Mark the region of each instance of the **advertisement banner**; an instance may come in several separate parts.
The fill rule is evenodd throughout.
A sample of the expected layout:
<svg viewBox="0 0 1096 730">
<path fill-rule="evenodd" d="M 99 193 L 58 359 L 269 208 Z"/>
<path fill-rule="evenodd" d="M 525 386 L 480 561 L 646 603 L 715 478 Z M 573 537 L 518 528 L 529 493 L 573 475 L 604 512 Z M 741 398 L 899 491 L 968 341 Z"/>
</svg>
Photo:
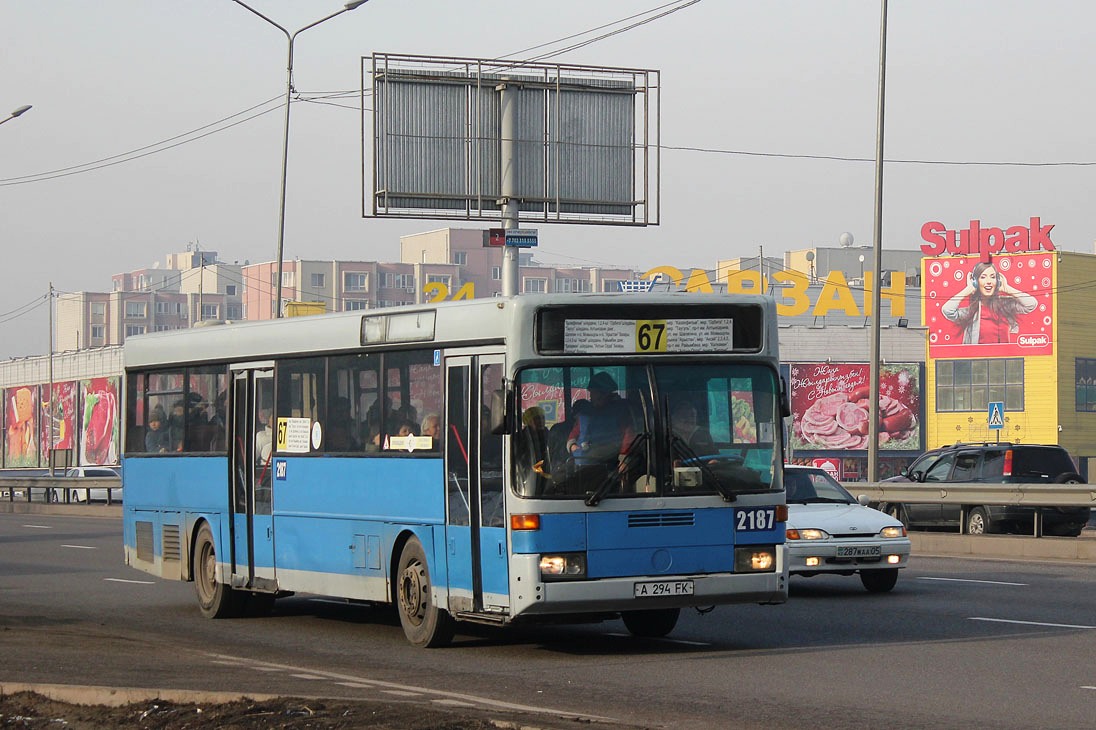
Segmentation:
<svg viewBox="0 0 1096 730">
<path fill-rule="evenodd" d="M 76 401 L 76 383 L 72 381 L 54 383 L 52 403 L 49 394 L 49 384 L 40 385 L 42 395 L 40 433 L 40 440 L 42 456 L 42 463 L 48 465 L 50 461 L 50 452 L 55 449 L 60 450 L 72 449 L 74 442 L 75 413 Z"/>
<path fill-rule="evenodd" d="M 808 451 L 867 450 L 869 426 L 870 369 L 868 364 L 816 363 L 792 363 L 790 367 L 790 398 L 793 422 L 790 445 L 793 449 Z M 890 451 L 922 451 L 920 363 L 888 363 L 880 367 L 879 420 L 879 449 Z"/>
<path fill-rule="evenodd" d="M 79 465 L 101 465 L 118 463 L 119 423 L 118 395 L 119 378 L 94 378 L 81 381 L 82 423 L 79 458 Z"/>
<path fill-rule="evenodd" d="M 929 358 L 1002 357 L 1020 357 L 1038 355 L 1053 355 L 1053 315 L 1056 254 L 1051 253 L 995 254 L 989 262 L 978 256 L 945 256 L 923 259 L 923 294 L 925 298 L 925 321 L 928 331 Z"/>
<path fill-rule="evenodd" d="M 36 385 L 10 388 L 4 389 L 5 413 L 5 467 L 39 467 L 37 417 L 37 405 L 39 400 L 40 388 Z"/>
</svg>

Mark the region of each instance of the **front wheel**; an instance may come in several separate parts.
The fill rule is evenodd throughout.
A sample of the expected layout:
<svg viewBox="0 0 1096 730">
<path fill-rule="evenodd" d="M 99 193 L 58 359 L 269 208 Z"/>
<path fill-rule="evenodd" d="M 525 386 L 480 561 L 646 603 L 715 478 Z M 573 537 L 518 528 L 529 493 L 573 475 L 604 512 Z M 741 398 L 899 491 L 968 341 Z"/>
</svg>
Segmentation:
<svg viewBox="0 0 1096 730">
<path fill-rule="evenodd" d="M 216 576 L 217 554 L 212 532 L 208 524 L 204 524 L 200 529 L 195 544 L 193 554 L 194 578 L 199 605 L 203 615 L 208 618 L 229 618 L 239 616 L 243 607 L 245 595 L 217 581 Z"/>
<path fill-rule="evenodd" d="M 880 593 L 887 592 L 893 589 L 896 584 L 898 577 L 898 568 L 891 569 L 864 570 L 860 571 L 860 577 L 863 585 L 869 592 L 876 593 Z"/>
<path fill-rule="evenodd" d="M 397 573 L 396 597 L 401 624 L 408 640 L 412 645 L 422 648 L 434 648 L 449 644 L 455 632 L 454 622 L 448 612 L 435 604 L 432 595 L 431 580 L 424 550 L 418 539 L 412 537 L 405 545 L 401 553 Z"/>
<path fill-rule="evenodd" d="M 893 504 L 888 506 L 887 510 L 887 514 L 896 520 L 898 520 L 908 531 L 909 527 L 909 523 L 906 515 L 900 504 Z"/>
<path fill-rule="evenodd" d="M 622 612 L 622 619 L 628 631 L 636 637 L 658 638 L 666 636 L 675 628 L 680 612 L 680 608 L 669 608 L 667 609 L 653 609 Z"/>
<path fill-rule="evenodd" d="M 968 512 L 966 522 L 966 533 L 972 535 L 981 535 L 988 532 L 988 517 L 986 511 L 981 507 L 975 507 Z"/>
</svg>

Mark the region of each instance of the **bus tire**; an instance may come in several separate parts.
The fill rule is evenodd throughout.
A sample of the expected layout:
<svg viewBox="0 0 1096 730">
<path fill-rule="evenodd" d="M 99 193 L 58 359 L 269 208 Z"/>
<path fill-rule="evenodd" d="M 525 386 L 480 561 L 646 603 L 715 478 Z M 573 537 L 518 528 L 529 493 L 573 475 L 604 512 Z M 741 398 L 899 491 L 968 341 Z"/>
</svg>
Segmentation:
<svg viewBox="0 0 1096 730">
<path fill-rule="evenodd" d="M 218 582 L 216 578 L 216 566 L 217 562 L 216 549 L 212 532 L 208 524 L 203 524 L 199 531 L 195 542 L 193 554 L 194 578 L 199 607 L 203 616 L 214 619 L 240 616 L 245 596 L 230 587 Z"/>
<path fill-rule="evenodd" d="M 400 621 L 407 639 L 412 645 L 422 648 L 433 648 L 448 645 L 452 639 L 455 632 L 454 621 L 446 610 L 440 608 L 434 603 L 431 588 L 431 580 L 424 550 L 419 540 L 412 536 L 404 546 L 400 555 L 396 577 L 396 598 Z"/>
<path fill-rule="evenodd" d="M 633 636 L 651 638 L 660 638 L 666 636 L 675 628 L 680 612 L 680 608 L 668 608 L 666 609 L 653 609 L 622 612 L 622 619 L 626 627 Z"/>
</svg>

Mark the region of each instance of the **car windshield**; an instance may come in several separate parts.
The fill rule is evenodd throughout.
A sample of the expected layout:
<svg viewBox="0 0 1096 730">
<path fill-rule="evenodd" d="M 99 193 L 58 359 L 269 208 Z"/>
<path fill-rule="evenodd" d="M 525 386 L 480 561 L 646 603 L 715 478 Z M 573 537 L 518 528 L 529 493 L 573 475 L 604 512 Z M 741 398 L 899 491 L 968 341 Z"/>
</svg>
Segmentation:
<svg viewBox="0 0 1096 730">
<path fill-rule="evenodd" d="M 786 469 L 784 476 L 784 483 L 786 491 L 786 500 L 789 504 L 828 503 L 836 503 L 849 504 L 856 502 L 852 495 L 826 472 L 820 469 Z"/>
<path fill-rule="evenodd" d="M 529 367 L 518 374 L 515 385 L 521 422 L 511 438 L 514 491 L 520 496 L 587 500 L 592 505 L 611 497 L 718 495 L 730 502 L 740 493 L 772 491 L 775 459 L 780 455 L 778 389 L 775 371 L 759 365 L 723 364 L 686 364 Z"/>
</svg>

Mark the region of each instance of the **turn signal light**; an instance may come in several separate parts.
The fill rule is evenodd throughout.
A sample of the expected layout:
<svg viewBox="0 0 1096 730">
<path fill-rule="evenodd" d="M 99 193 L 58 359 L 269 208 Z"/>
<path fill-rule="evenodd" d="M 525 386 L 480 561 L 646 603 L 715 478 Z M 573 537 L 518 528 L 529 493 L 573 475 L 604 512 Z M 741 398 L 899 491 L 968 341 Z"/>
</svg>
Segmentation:
<svg viewBox="0 0 1096 730">
<path fill-rule="evenodd" d="M 511 530 L 518 531 L 530 531 L 539 530 L 540 524 L 540 518 L 539 514 L 511 514 L 510 523 Z"/>
</svg>

